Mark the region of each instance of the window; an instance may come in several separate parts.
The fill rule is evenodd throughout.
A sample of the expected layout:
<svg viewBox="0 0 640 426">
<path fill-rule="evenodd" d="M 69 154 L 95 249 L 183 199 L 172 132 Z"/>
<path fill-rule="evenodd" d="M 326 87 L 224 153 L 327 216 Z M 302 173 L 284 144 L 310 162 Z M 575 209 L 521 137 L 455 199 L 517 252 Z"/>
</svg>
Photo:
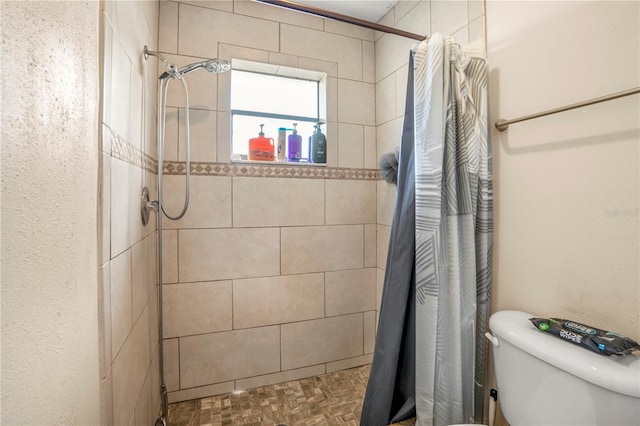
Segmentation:
<svg viewBox="0 0 640 426">
<path fill-rule="evenodd" d="M 231 72 L 231 105 L 232 161 L 252 160 L 249 156 L 249 140 L 258 137 L 263 124 L 262 132 L 267 139 L 274 139 L 274 156 L 277 161 L 277 152 L 279 129 L 286 129 L 286 141 L 293 132 L 294 123 L 297 123 L 297 134 L 301 136 L 301 147 L 300 160 L 291 159 L 290 163 L 307 163 L 309 155 L 309 139 L 315 130 L 314 126 L 318 123 L 325 123 L 324 112 L 326 77 L 321 73 L 265 64 L 259 64 L 240 61 L 240 66 L 234 62 L 234 68 Z M 283 156 L 287 155 L 287 142 Z"/>
</svg>

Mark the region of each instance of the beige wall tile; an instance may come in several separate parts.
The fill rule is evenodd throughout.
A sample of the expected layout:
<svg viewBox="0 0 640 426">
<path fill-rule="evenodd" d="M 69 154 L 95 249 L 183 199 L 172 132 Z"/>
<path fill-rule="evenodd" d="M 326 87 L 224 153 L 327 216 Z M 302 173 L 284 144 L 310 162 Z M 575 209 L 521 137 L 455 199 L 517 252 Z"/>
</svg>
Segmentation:
<svg viewBox="0 0 640 426">
<path fill-rule="evenodd" d="M 322 132 L 326 135 L 327 143 L 327 167 L 338 167 L 338 152 L 339 148 L 338 129 L 338 123 L 336 122 L 330 121 L 322 128 Z"/>
<path fill-rule="evenodd" d="M 341 360 L 333 362 L 327 363 L 326 370 L 327 368 L 327 373 L 331 373 L 337 371 L 353 368 L 364 365 L 370 364 L 373 359 L 373 354 L 368 354 L 366 355 L 360 356 Z"/>
<path fill-rule="evenodd" d="M 234 381 L 231 381 L 222 383 L 206 386 L 192 388 L 168 393 L 168 399 L 169 403 L 184 401 L 229 393 L 234 390 Z"/>
<path fill-rule="evenodd" d="M 394 6 L 395 18 L 396 22 L 401 20 L 413 9 L 420 3 L 420 1 L 412 0 L 401 0 Z"/>
<path fill-rule="evenodd" d="M 179 127 L 179 109 L 174 107 L 167 107 L 165 114 L 165 123 L 164 144 L 163 161 L 178 161 L 179 157 L 178 150 L 179 142 L 178 144 L 179 137 L 178 133 Z"/>
<path fill-rule="evenodd" d="M 364 353 L 367 354 L 373 353 L 375 348 L 376 328 L 376 311 L 372 310 L 363 314 L 364 328 Z"/>
<path fill-rule="evenodd" d="M 181 230 L 179 236 L 179 276 L 180 282 L 204 281 L 279 275 L 280 271 L 280 237 L 278 229 L 270 228 L 260 228 L 256 229 L 223 229 Z"/>
<path fill-rule="evenodd" d="M 383 291 L 384 286 L 384 282 L 385 270 L 379 266 L 376 271 L 377 271 L 377 284 L 376 295 L 377 299 L 376 304 L 376 308 L 379 312 L 380 309 Z"/>
<path fill-rule="evenodd" d="M 365 251 L 364 256 L 364 266 L 367 268 L 372 267 L 376 268 L 377 264 L 377 227 L 375 224 L 368 224 L 364 226 Z"/>
<path fill-rule="evenodd" d="M 404 17 L 399 17 L 398 12 L 396 12 L 396 23 L 394 27 L 402 30 L 420 34 L 425 36 L 431 34 L 430 29 L 430 12 L 431 1 L 421 1 L 408 13 Z"/>
<path fill-rule="evenodd" d="M 375 268 L 369 268 L 367 269 L 362 269 L 328 272 L 325 273 L 325 292 L 326 316 L 334 316 L 366 311 L 375 310 L 376 292 L 376 272 Z"/>
<path fill-rule="evenodd" d="M 374 38 L 374 30 L 369 29 L 351 24 L 345 23 L 339 21 L 328 19 L 324 19 L 324 31 L 326 32 L 333 33 L 356 38 L 373 42 Z"/>
<path fill-rule="evenodd" d="M 362 44 L 363 48 L 363 81 L 367 83 L 375 83 L 375 46 L 373 42 L 363 40 Z"/>
<path fill-rule="evenodd" d="M 468 5 L 469 21 L 472 21 L 480 17 L 484 14 L 484 1 L 482 0 L 468 0 Z"/>
<path fill-rule="evenodd" d="M 415 41 L 407 38 L 391 34 L 386 34 L 376 41 L 375 48 L 375 68 L 376 82 L 380 81 L 387 76 L 391 74 L 404 65 L 408 63 L 410 50 Z"/>
<path fill-rule="evenodd" d="M 189 107 L 195 109 L 216 110 L 218 86 L 216 76 L 202 70 L 198 70 L 185 75 L 184 78 L 187 85 L 189 98 Z M 169 83 L 167 95 L 167 106 L 173 107 L 184 108 L 185 103 L 184 98 L 184 87 L 179 81 L 173 80 Z M 204 56 L 197 57 L 165 54 L 166 59 L 178 68 L 195 62 L 202 61 L 209 57 L 215 57 L 218 55 Z M 160 61 L 159 66 L 159 76 L 166 70 L 164 66 Z M 199 43 L 202 45 L 208 45 L 208 43 Z"/>
<path fill-rule="evenodd" d="M 112 361 L 112 342 L 111 317 L 110 262 L 108 262 L 100 268 L 98 303 L 99 329 L 99 338 L 100 376 L 103 380 L 109 372 Z"/>
<path fill-rule="evenodd" d="M 143 122 L 142 117 L 142 98 L 143 94 L 142 83 L 142 76 L 141 72 L 132 67 L 131 71 L 130 96 L 130 109 L 129 130 L 128 139 L 130 144 L 142 151 L 144 147 L 142 144 L 142 126 Z"/>
<path fill-rule="evenodd" d="M 376 83 L 375 95 L 376 97 L 376 124 L 380 125 L 396 117 L 396 91 L 395 73 L 393 73 Z"/>
<path fill-rule="evenodd" d="M 175 338 L 173 339 L 165 339 L 163 342 L 163 348 L 164 360 L 163 358 L 165 382 L 168 392 L 179 390 L 179 339 Z"/>
<path fill-rule="evenodd" d="M 379 24 L 392 27 L 395 23 L 395 8 L 391 8 L 378 22 Z M 374 31 L 374 35 L 375 41 L 377 41 L 386 33 L 378 31 Z"/>
<path fill-rule="evenodd" d="M 236 380 L 235 387 L 236 390 L 241 390 L 252 389 L 258 387 L 311 377 L 324 374 L 325 372 L 325 364 L 319 365 L 292 370 L 285 371 L 271 374 L 244 379 Z"/>
<path fill-rule="evenodd" d="M 299 60 L 299 66 L 301 69 L 317 71 L 326 73 L 328 77 L 337 78 L 337 62 L 325 61 L 318 59 L 305 57 L 303 56 L 298 56 Z"/>
<path fill-rule="evenodd" d="M 361 40 L 340 35 L 323 32 L 291 25 L 282 24 L 280 32 L 281 36 L 280 47 L 280 52 L 288 54 L 313 58 L 338 63 L 338 77 L 356 80 L 362 80 L 362 45 Z"/>
<path fill-rule="evenodd" d="M 150 425 L 154 423 L 158 416 L 158 407 L 152 407 L 152 395 L 157 392 L 159 388 L 152 389 L 152 378 L 151 374 L 147 374 L 140 394 L 136 405 L 134 411 L 135 425 Z"/>
<path fill-rule="evenodd" d="M 295 275 L 237 280 L 233 281 L 233 320 L 234 329 L 263 326 L 324 317 L 324 274 L 315 274 Z"/>
<path fill-rule="evenodd" d="M 111 68 L 108 73 L 111 77 L 110 81 L 105 81 L 104 94 L 105 92 L 105 107 L 103 117 L 104 122 L 114 131 L 122 137 L 129 138 L 130 118 L 130 104 L 131 64 L 118 36 L 111 32 L 111 56 L 110 60 Z M 110 26 L 107 20 L 105 24 L 107 32 Z"/>
<path fill-rule="evenodd" d="M 154 292 L 147 305 L 148 314 L 149 318 L 149 343 L 150 353 L 153 360 L 154 357 L 158 357 L 159 345 L 159 321 L 158 312 L 157 293 Z M 154 290 L 157 291 L 157 286 L 154 286 Z M 155 371 L 159 371 L 159 368 Z"/>
<path fill-rule="evenodd" d="M 269 52 L 269 63 L 272 64 L 284 66 L 294 68 L 299 68 L 299 60 L 298 56 L 290 55 L 283 54 L 274 52 Z"/>
<path fill-rule="evenodd" d="M 390 184 L 384 181 L 377 181 L 377 223 L 382 225 L 391 226 L 395 207 L 397 189 L 396 185 Z"/>
<path fill-rule="evenodd" d="M 273 51 L 279 51 L 279 38 L 278 23 L 235 14 L 184 5 L 180 5 L 178 50 L 180 54 L 193 56 L 212 57 L 217 57 L 217 51 L 218 43 L 231 43 L 258 49 Z"/>
<path fill-rule="evenodd" d="M 217 115 L 215 111 L 202 110 L 196 109 L 190 109 L 190 157 L 191 161 L 206 162 L 217 162 L 217 149 L 216 144 L 217 134 L 216 127 Z M 184 111 L 181 109 L 179 120 L 179 146 L 178 151 L 179 161 L 185 161 L 186 145 L 185 120 Z M 215 80 L 211 75 L 210 77 Z"/>
<path fill-rule="evenodd" d="M 231 141 L 230 118 L 230 112 L 219 112 L 217 114 L 217 161 L 223 163 L 230 163 L 231 153 Z"/>
<path fill-rule="evenodd" d="M 103 65 L 102 70 L 103 74 L 102 79 L 102 86 L 104 94 L 101 98 L 102 115 L 100 119 L 103 124 L 103 129 L 108 126 L 104 125 L 111 122 L 111 105 L 113 101 L 111 97 L 113 81 L 113 36 L 114 38 L 113 30 L 106 13 L 102 12 L 100 20 L 104 22 L 101 33 L 102 37 L 102 53 Z M 110 137 L 104 137 L 108 133 L 102 132 L 103 138 L 101 148 L 102 152 L 109 154 L 111 153 Z"/>
<path fill-rule="evenodd" d="M 233 223 L 235 227 L 252 227 L 314 225 L 324 224 L 324 181 L 320 179 L 261 178 L 251 177 L 233 177 Z"/>
<path fill-rule="evenodd" d="M 328 77 L 326 80 L 326 111 L 327 121 L 331 122 L 338 121 L 338 79 L 336 78 Z M 326 131 L 323 132 L 326 134 Z"/>
<path fill-rule="evenodd" d="M 101 165 L 102 173 L 100 185 L 101 185 L 100 199 L 101 229 L 100 264 L 103 264 L 109 261 L 110 257 L 111 233 L 110 229 L 111 223 L 111 219 L 110 215 L 111 211 L 110 201 L 111 195 L 111 180 L 110 176 L 111 170 L 110 155 L 104 153 L 101 155 L 102 161 Z M 104 134 L 109 134 L 108 130 L 104 129 Z"/>
<path fill-rule="evenodd" d="M 396 90 L 395 88 L 396 96 L 396 106 L 395 117 L 403 117 L 405 112 L 406 102 L 406 97 L 408 74 L 408 64 L 403 66 L 393 74 L 395 74 Z"/>
<path fill-rule="evenodd" d="M 468 12 L 468 2 L 465 0 L 447 1 L 437 0 L 431 2 L 431 29 L 433 33 L 438 32 L 444 35 L 450 35 L 467 24 L 469 19 Z"/>
<path fill-rule="evenodd" d="M 472 21 L 469 25 L 469 41 L 472 42 L 484 39 L 484 15 Z M 470 0 L 470 5 L 477 2 Z"/>
<path fill-rule="evenodd" d="M 376 127 L 372 126 L 363 126 L 364 131 L 363 138 L 364 162 L 364 168 L 374 169 L 378 167 L 377 144 L 376 139 Z"/>
<path fill-rule="evenodd" d="M 130 58 L 138 58 L 141 53 L 141 46 L 148 45 L 155 48 L 156 44 L 158 13 L 158 5 L 151 4 L 147 7 L 144 3 L 132 2 L 121 2 L 115 1 L 113 5 L 112 9 L 109 13 L 110 19 L 127 53 Z M 138 62 L 134 65 L 138 66 Z"/>
<path fill-rule="evenodd" d="M 168 231 L 164 230 L 162 233 L 162 247 L 163 255 L 162 257 L 163 261 L 162 265 L 163 283 L 178 283 L 178 238 L 177 231 Z"/>
<path fill-rule="evenodd" d="M 280 370 L 280 330 L 278 326 L 250 329 L 180 338 L 180 376 L 181 388 L 187 388 L 223 382 L 230 380 L 272 373 Z"/>
<path fill-rule="evenodd" d="M 376 181 L 340 180 L 332 180 L 328 179 L 325 183 L 326 193 L 326 222 L 328 225 L 339 224 L 351 224 L 372 223 L 376 223 L 376 214 L 375 210 L 376 200 Z"/>
<path fill-rule="evenodd" d="M 362 314 L 349 315 L 287 324 L 281 325 L 282 341 L 282 369 L 287 370 L 363 355 L 363 325 Z"/>
<path fill-rule="evenodd" d="M 231 227 L 232 223 L 231 218 L 231 178 L 219 176 L 190 176 L 191 186 L 189 207 L 184 217 L 176 221 L 165 219 L 162 224 L 165 229 L 204 228 L 218 228 Z M 172 176 L 166 175 L 163 180 L 163 202 L 167 211 L 174 216 L 180 213 L 184 205 L 185 189 L 185 176 Z"/>
<path fill-rule="evenodd" d="M 281 228 L 281 240 L 282 262 L 281 273 L 286 274 L 290 274 L 310 272 L 322 272 L 325 268 L 325 260 L 324 253 L 326 249 L 325 227 L 299 227 L 295 228 Z"/>
<path fill-rule="evenodd" d="M 398 118 L 378 126 L 377 127 L 377 155 L 379 159 L 385 153 L 392 152 L 401 145 L 401 141 L 403 126 L 403 118 Z"/>
<path fill-rule="evenodd" d="M 160 8 L 159 13 L 159 23 L 158 42 L 159 50 L 163 52 L 177 54 L 178 28 L 178 3 L 167 1 L 163 1 L 158 3 Z"/>
<path fill-rule="evenodd" d="M 141 239 L 144 229 L 140 216 L 140 193 L 142 186 L 142 174 L 139 168 L 123 161 L 111 157 L 111 213 L 111 258 L 115 257 Z M 150 230 L 155 224 L 147 224 Z"/>
<path fill-rule="evenodd" d="M 231 0 L 179 0 L 179 2 L 195 6 L 224 11 L 229 12 L 233 12 L 234 2 Z"/>
<path fill-rule="evenodd" d="M 152 359 L 149 374 L 151 374 L 151 407 L 155 410 L 153 419 L 154 421 L 158 417 L 159 409 L 158 407 L 161 407 L 161 397 L 158 391 L 160 388 L 160 376 L 159 372 L 160 366 L 159 354 L 157 350 L 155 355 Z"/>
<path fill-rule="evenodd" d="M 148 317 L 144 311 L 113 363 L 112 369 L 113 383 L 113 401 L 114 421 L 115 425 L 127 424 L 133 415 L 137 399 L 140 394 L 150 363 L 148 326 Z"/>
<path fill-rule="evenodd" d="M 246 15 L 268 20 L 292 24 L 297 26 L 310 28 L 319 30 L 323 30 L 323 19 L 310 15 L 258 3 L 248 0 L 235 0 L 234 5 L 234 12 L 238 14 Z"/>
<path fill-rule="evenodd" d="M 378 257 L 377 261 L 378 267 L 386 268 L 387 255 L 388 251 L 390 233 L 391 227 L 383 225 L 378 225 L 377 230 L 377 249 Z"/>
<path fill-rule="evenodd" d="M 456 42 L 457 43 L 461 45 L 465 45 L 469 43 L 469 30 L 468 25 L 466 25 L 461 28 L 455 32 L 451 34 L 451 36 Z"/>
<path fill-rule="evenodd" d="M 115 258 L 110 263 L 110 272 L 111 280 L 110 285 L 111 319 L 112 357 L 114 360 L 130 332 L 132 325 L 131 282 L 131 253 L 128 249 L 127 251 Z"/>
<path fill-rule="evenodd" d="M 338 115 L 340 123 L 345 123 L 369 125 L 375 125 L 375 84 L 342 79 L 338 79 Z"/>
<path fill-rule="evenodd" d="M 364 263 L 363 255 L 364 233 L 362 225 L 353 225 L 349 226 L 301 227 L 281 228 L 282 246 L 282 274 L 290 274 L 361 268 Z"/>
<path fill-rule="evenodd" d="M 363 126 L 359 125 L 347 124 L 340 123 L 338 126 L 338 136 L 340 140 L 338 156 L 338 163 L 339 167 L 354 168 L 362 168 L 364 156 L 363 151 Z"/>
<path fill-rule="evenodd" d="M 152 289 L 152 283 L 155 276 L 153 270 L 155 263 L 149 257 L 155 254 L 155 249 L 152 253 L 151 247 L 155 240 L 152 236 L 145 238 L 133 246 L 131 250 L 131 264 L 132 268 L 131 275 L 131 302 L 133 319 L 136 320 L 149 301 Z"/>
<path fill-rule="evenodd" d="M 163 286 L 163 303 L 164 309 L 163 322 L 164 336 L 167 338 L 232 330 L 232 281 L 221 281 L 219 282 L 204 282 L 167 285 Z"/>
<path fill-rule="evenodd" d="M 100 381 L 100 416 L 101 424 L 105 426 L 114 426 L 113 411 L 113 384 L 112 379 L 111 370 L 109 370 L 105 378 Z"/>
</svg>

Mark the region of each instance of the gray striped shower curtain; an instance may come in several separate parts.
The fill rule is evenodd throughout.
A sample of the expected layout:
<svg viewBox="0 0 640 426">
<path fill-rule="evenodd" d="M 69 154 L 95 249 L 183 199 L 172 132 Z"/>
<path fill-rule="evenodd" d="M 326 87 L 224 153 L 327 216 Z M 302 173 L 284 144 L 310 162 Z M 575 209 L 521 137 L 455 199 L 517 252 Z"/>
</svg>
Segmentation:
<svg viewBox="0 0 640 426">
<path fill-rule="evenodd" d="M 487 69 L 485 60 L 470 49 L 465 51 L 450 38 L 436 34 L 416 49 L 414 61 L 416 224 L 415 237 L 416 301 L 416 406 L 418 425 L 440 425 L 482 421 L 483 387 L 487 353 L 487 344 L 483 336 L 487 329 L 489 313 L 493 230 L 491 168 L 491 154 L 488 133 Z"/>
<path fill-rule="evenodd" d="M 450 38 L 435 34 L 415 48 L 410 60 L 405 117 L 398 171 L 398 190 L 392 226 L 375 350 L 361 418 L 362 426 L 380 426 L 415 416 L 418 426 L 481 422 L 483 411 L 483 388 L 487 356 L 487 345 L 483 336 L 487 330 L 490 306 L 491 260 L 493 233 L 491 155 L 488 131 L 487 69 L 482 46 L 470 45 L 462 48 Z"/>
</svg>

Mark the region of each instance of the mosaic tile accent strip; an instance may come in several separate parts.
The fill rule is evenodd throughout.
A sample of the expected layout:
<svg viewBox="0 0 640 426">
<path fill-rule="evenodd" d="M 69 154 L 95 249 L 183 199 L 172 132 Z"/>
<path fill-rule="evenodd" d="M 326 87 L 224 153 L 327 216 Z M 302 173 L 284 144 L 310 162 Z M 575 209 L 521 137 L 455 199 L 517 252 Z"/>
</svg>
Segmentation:
<svg viewBox="0 0 640 426">
<path fill-rule="evenodd" d="M 168 426 L 196 426 L 200 425 L 223 426 L 246 425 L 271 425 L 284 424 L 289 426 L 338 425 L 358 426 L 361 413 L 361 408 L 370 371 L 370 365 L 268 386 L 260 387 L 245 391 L 177 403 L 169 405 Z M 408 426 L 415 425 L 415 418 L 395 424 L 397 426 Z"/>
<path fill-rule="evenodd" d="M 279 165 L 236 164 L 201 162 L 195 162 L 191 161 L 191 175 L 205 176 L 250 177 L 302 178 L 315 179 L 336 179 L 359 180 L 381 180 L 380 171 L 376 169 L 361 169 L 343 168 L 291 166 Z M 186 164 L 183 162 L 164 162 L 163 173 L 167 175 L 184 175 L 186 171 Z"/>
<path fill-rule="evenodd" d="M 157 161 L 146 154 L 136 147 L 131 144 L 121 136 L 107 126 L 104 126 L 109 130 L 111 137 L 111 155 L 114 157 L 132 164 L 152 173 L 157 173 L 158 165 Z"/>
</svg>

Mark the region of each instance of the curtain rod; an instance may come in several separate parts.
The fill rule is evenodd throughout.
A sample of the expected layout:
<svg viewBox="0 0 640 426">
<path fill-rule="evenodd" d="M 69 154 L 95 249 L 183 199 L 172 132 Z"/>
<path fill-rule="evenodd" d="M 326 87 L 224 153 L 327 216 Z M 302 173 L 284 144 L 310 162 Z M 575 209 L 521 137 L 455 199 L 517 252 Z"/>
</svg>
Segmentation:
<svg viewBox="0 0 640 426">
<path fill-rule="evenodd" d="M 506 130 L 510 124 L 512 124 L 536 118 L 578 108 L 603 102 L 640 93 L 640 87 L 636 87 L 628 90 L 592 99 L 558 108 L 553 109 L 538 113 L 532 114 L 514 119 L 508 120 L 500 119 L 495 122 L 495 128 L 502 132 Z"/>
<path fill-rule="evenodd" d="M 347 23 L 375 30 L 421 41 L 426 39 L 428 37 L 425 36 L 401 30 L 349 16 L 310 6 L 304 5 L 287 0 L 252 0 L 254 1 L 281 7 L 302 12 Z"/>
</svg>

